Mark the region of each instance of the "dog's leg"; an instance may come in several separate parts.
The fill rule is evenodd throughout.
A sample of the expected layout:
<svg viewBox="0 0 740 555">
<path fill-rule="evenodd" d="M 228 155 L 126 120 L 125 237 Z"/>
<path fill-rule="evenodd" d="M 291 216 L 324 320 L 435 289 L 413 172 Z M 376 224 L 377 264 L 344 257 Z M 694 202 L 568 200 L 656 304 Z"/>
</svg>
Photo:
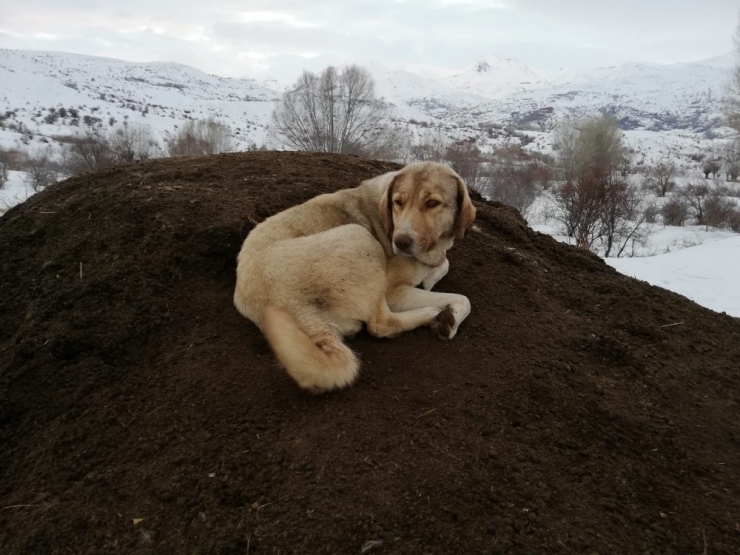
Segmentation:
<svg viewBox="0 0 740 555">
<path fill-rule="evenodd" d="M 422 326 L 432 325 L 441 309 L 436 307 L 426 306 L 399 312 L 391 312 L 384 297 L 379 303 L 378 307 L 375 312 L 367 322 L 367 328 L 369 333 L 376 337 L 393 337 L 403 332 L 412 330 Z"/>
<path fill-rule="evenodd" d="M 445 258 L 444 262 L 440 265 L 434 268 L 426 278 L 422 282 L 422 287 L 428 291 L 432 289 L 442 278 L 446 276 L 449 270 L 449 260 Z"/>
<path fill-rule="evenodd" d="M 389 296 L 388 302 L 391 309 L 396 314 L 417 310 L 427 307 L 432 307 L 440 310 L 431 327 L 441 339 L 450 340 L 456 335 L 460 323 L 466 319 L 472 309 L 467 297 L 457 294 L 432 292 L 408 286 L 401 286 L 394 289 Z"/>
</svg>

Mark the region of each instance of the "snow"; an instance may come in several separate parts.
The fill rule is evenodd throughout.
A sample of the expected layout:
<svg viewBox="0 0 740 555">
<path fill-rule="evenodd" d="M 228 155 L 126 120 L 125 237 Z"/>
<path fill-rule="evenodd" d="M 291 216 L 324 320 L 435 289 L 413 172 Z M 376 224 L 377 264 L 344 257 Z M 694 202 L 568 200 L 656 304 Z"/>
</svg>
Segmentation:
<svg viewBox="0 0 740 555">
<path fill-rule="evenodd" d="M 27 176 L 26 172 L 14 171 L 8 171 L 8 180 L 4 186 L 0 190 L 0 215 L 14 206 L 23 202 L 35 193 L 33 189 L 26 184 Z"/>
<path fill-rule="evenodd" d="M 734 237 L 652 257 L 608 259 L 605 261 L 621 273 L 678 293 L 709 309 L 740 317 L 740 235 Z"/>
</svg>

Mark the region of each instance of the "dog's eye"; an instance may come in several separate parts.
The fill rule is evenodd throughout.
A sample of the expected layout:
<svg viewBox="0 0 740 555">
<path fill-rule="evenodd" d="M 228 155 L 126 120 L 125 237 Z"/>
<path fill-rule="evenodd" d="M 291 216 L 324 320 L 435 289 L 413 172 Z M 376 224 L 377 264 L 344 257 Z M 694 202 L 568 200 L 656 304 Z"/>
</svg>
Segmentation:
<svg viewBox="0 0 740 555">
<path fill-rule="evenodd" d="M 394 202 L 395 205 L 399 207 L 402 207 L 403 205 L 403 203 L 401 199 L 395 199 Z"/>
<path fill-rule="evenodd" d="M 438 206 L 441 204 L 438 200 L 432 199 L 430 199 L 426 201 L 426 207 L 429 208 L 433 208 Z"/>
</svg>

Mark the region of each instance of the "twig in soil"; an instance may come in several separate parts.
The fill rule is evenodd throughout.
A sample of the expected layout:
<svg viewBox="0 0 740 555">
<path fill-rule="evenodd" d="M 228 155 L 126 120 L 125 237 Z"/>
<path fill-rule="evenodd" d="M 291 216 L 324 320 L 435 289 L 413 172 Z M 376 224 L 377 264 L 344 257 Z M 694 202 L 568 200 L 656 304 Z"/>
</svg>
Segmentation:
<svg viewBox="0 0 740 555">
<path fill-rule="evenodd" d="M 703 555 L 707 555 L 708 553 L 708 547 L 705 532 L 705 527 L 703 527 L 702 530 L 702 535 L 704 548 L 703 551 Z"/>
<path fill-rule="evenodd" d="M 437 410 L 437 408 L 434 408 L 427 411 L 416 417 L 417 419 L 427 415 Z"/>
<path fill-rule="evenodd" d="M 83 264 L 81 261 L 79 267 L 79 272 L 80 278 L 82 281 L 83 277 Z"/>
<path fill-rule="evenodd" d="M 12 509 L 15 508 L 21 508 L 38 506 L 35 504 L 17 504 L 19 505 L 14 505 L 3 507 L 2 510 Z"/>
<path fill-rule="evenodd" d="M 659 328 L 665 328 L 672 327 L 680 325 L 682 325 L 686 322 L 680 321 L 682 322 L 678 322 L 670 324 L 659 326 Z"/>
</svg>

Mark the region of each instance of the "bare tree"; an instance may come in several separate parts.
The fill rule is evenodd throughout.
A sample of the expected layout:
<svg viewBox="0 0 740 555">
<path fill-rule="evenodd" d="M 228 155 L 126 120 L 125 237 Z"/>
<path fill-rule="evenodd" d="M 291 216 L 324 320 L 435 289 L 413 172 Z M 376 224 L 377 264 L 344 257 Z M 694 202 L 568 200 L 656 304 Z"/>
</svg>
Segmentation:
<svg viewBox="0 0 740 555">
<path fill-rule="evenodd" d="M 5 150 L 0 148 L 0 190 L 4 187 L 7 182 L 9 178 L 9 159 Z"/>
<path fill-rule="evenodd" d="M 577 138 L 578 154 L 580 162 L 580 171 L 586 171 L 598 176 L 607 174 L 616 171 L 625 158 L 626 152 L 623 142 L 623 138 L 617 120 L 610 116 L 602 116 L 598 118 L 589 119 L 580 125 Z"/>
<path fill-rule="evenodd" d="M 26 183 L 36 192 L 37 192 L 57 182 L 62 174 L 60 166 L 53 158 L 49 149 L 37 150 L 28 154 L 23 169 L 27 174 Z"/>
<path fill-rule="evenodd" d="M 439 131 L 428 131 L 420 137 L 419 141 L 411 146 L 411 161 L 432 161 L 443 162 L 449 143 Z"/>
<path fill-rule="evenodd" d="M 681 196 L 672 198 L 661 207 L 661 214 L 663 218 L 663 224 L 669 226 L 683 226 L 689 214 L 689 208 L 685 199 Z"/>
<path fill-rule="evenodd" d="M 354 64 L 341 70 L 329 65 L 319 76 L 305 70 L 292 89 L 283 94 L 272 115 L 272 131 L 277 141 L 289 148 L 301 151 L 330 152 L 341 153 L 372 150 L 382 134 L 385 117 L 385 109 L 375 97 L 375 83 L 368 71 Z"/>
<path fill-rule="evenodd" d="M 579 171 L 581 163 L 579 149 L 579 140 L 578 122 L 571 120 L 564 120 L 555 130 L 553 138 L 553 149 L 557 151 L 558 157 L 558 167 L 560 174 L 560 180 L 567 182 L 571 182 L 575 180 Z"/>
<path fill-rule="evenodd" d="M 463 141 L 451 145 L 446 149 L 444 158 L 463 179 L 468 186 L 477 190 L 482 180 L 481 165 L 485 160 L 480 150 L 474 143 L 467 141 Z"/>
<path fill-rule="evenodd" d="M 158 147 L 157 141 L 155 140 L 150 127 L 148 125 L 126 124 L 115 129 L 110 136 L 110 145 L 117 163 L 128 163 L 140 160 L 145 160 L 151 157 Z"/>
<path fill-rule="evenodd" d="M 488 174 L 478 186 L 479 192 L 491 200 L 495 200 L 514 207 L 525 217 L 539 192 L 538 182 L 539 176 L 536 165 L 531 164 L 523 165 L 515 165 L 511 160 L 506 162 L 493 164 Z"/>
<path fill-rule="evenodd" d="M 735 65 L 730 72 L 729 78 L 726 84 L 724 93 L 723 106 L 724 115 L 728 125 L 740 133 L 740 25 L 738 25 L 734 34 L 733 38 Z"/>
<path fill-rule="evenodd" d="M 228 126 L 212 118 L 207 119 L 189 120 L 178 129 L 166 142 L 168 152 L 170 156 L 201 155 L 211 155 L 230 151 L 232 147 L 231 132 Z"/>
<path fill-rule="evenodd" d="M 112 166 L 116 160 L 110 144 L 105 134 L 101 131 L 91 126 L 86 127 L 72 136 L 62 150 L 63 166 L 68 175 L 75 176 L 88 172 L 92 172 Z"/>
<path fill-rule="evenodd" d="M 633 247 L 646 241 L 648 230 L 644 225 L 651 211 L 634 186 L 629 185 L 622 174 L 626 151 L 617 121 L 609 115 L 578 122 L 567 121 L 561 126 L 556 135 L 559 169 L 564 182 L 552 190 L 555 207 L 555 218 L 561 222 L 567 235 L 573 238 L 578 246 L 591 250 L 603 251 L 605 257 L 624 254 L 629 245 Z"/>
<path fill-rule="evenodd" d="M 735 139 L 728 142 L 725 148 L 723 158 L 723 168 L 727 176 L 727 179 L 735 182 L 740 174 L 740 139 Z"/>
<path fill-rule="evenodd" d="M 604 209 L 605 193 L 602 181 L 597 176 L 585 172 L 577 175 L 575 179 L 568 181 L 553 189 L 553 195 L 556 213 L 555 218 L 563 224 L 567 236 L 573 238 L 578 246 L 587 249 L 592 250 L 600 236 L 601 224 L 600 220 Z"/>
<path fill-rule="evenodd" d="M 553 148 L 558 152 L 558 164 L 561 180 L 568 182 L 577 179 L 579 175 L 587 173 L 593 176 L 602 175 L 619 170 L 628 155 L 628 151 L 624 146 L 622 137 L 617 120 L 609 116 L 603 116 L 582 120 L 564 120 L 556 130 L 553 141 Z"/>
<path fill-rule="evenodd" d="M 666 157 L 662 157 L 656 164 L 646 169 L 643 179 L 643 186 L 648 190 L 652 191 L 660 197 L 665 197 L 668 192 L 672 191 L 675 186 L 675 178 L 678 172 L 676 165 Z"/>
</svg>

